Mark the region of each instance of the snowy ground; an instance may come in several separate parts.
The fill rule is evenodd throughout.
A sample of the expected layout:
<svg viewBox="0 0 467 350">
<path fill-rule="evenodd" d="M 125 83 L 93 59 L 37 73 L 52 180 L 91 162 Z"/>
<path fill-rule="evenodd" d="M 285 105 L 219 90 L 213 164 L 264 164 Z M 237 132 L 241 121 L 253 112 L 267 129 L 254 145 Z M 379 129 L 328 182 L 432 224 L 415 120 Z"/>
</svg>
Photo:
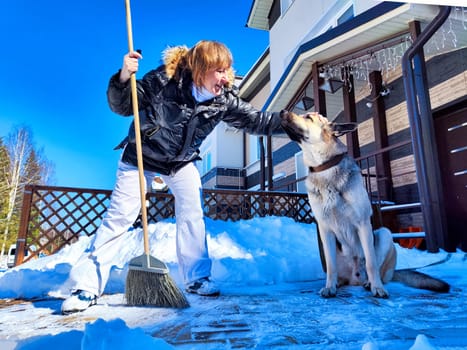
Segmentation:
<svg viewBox="0 0 467 350">
<path fill-rule="evenodd" d="M 451 291 L 445 295 L 413 289 L 394 282 L 386 286 L 392 297 L 384 300 L 373 298 L 362 287 L 348 287 L 340 289 L 336 298 L 323 299 L 317 294 L 324 283 L 324 275 L 321 269 L 314 225 L 299 224 L 288 218 L 258 218 L 247 221 L 224 222 L 207 219 L 208 242 L 213 263 L 213 277 L 221 287 L 222 295 L 217 298 L 205 298 L 191 295 L 187 296 L 191 306 L 183 310 L 149 307 L 126 307 L 123 293 L 126 273 L 126 261 L 142 253 L 141 230 L 133 231 L 123 247 L 114 247 L 118 252 L 106 293 L 95 306 L 81 313 L 65 316 L 60 315 L 61 298 L 67 295 L 65 283 L 70 268 L 88 243 L 87 237 L 55 254 L 0 273 L 0 350 L 70 349 L 242 349 L 247 348 L 270 349 L 410 349 L 415 350 L 438 349 L 467 349 L 467 255 L 463 252 L 434 254 L 398 247 L 398 268 L 413 267 L 451 283 Z M 175 226 L 172 220 L 150 225 L 152 254 L 169 264 L 172 278 L 179 284 L 175 254 Z"/>
</svg>

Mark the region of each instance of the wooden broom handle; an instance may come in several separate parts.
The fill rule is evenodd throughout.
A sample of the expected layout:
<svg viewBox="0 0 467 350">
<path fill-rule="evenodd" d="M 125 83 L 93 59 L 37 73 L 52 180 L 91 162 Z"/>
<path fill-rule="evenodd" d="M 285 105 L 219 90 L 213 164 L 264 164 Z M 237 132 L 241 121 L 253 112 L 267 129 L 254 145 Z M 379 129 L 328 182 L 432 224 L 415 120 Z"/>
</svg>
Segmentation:
<svg viewBox="0 0 467 350">
<path fill-rule="evenodd" d="M 134 124 L 136 140 L 137 162 L 139 177 L 139 182 L 141 206 L 142 221 L 144 240 L 144 251 L 147 256 L 150 253 L 149 248 L 148 225 L 147 219 L 146 198 L 146 190 L 144 173 L 142 151 L 142 146 L 140 128 L 140 123 L 138 105 L 136 74 L 134 73 L 130 76 L 132 100 L 132 104 L 134 119 Z M 132 28 L 130 4 L 130 0 L 125 0 L 126 14 L 126 19 L 128 38 L 128 42 L 129 52 L 133 52 L 133 41 Z"/>
</svg>

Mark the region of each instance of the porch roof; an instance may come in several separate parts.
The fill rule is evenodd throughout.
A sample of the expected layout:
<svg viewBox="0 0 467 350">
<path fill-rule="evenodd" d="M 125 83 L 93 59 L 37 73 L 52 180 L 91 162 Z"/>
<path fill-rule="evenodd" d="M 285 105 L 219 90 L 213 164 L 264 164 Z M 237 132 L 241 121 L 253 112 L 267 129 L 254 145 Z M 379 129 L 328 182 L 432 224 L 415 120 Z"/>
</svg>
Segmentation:
<svg viewBox="0 0 467 350">
<path fill-rule="evenodd" d="M 398 34 L 408 30 L 409 22 L 417 20 L 423 23 L 430 22 L 437 14 L 439 10 L 438 6 L 389 2 L 383 2 L 365 12 L 309 41 L 300 46 L 287 67 L 264 105 L 263 110 L 279 110 L 285 108 L 310 73 L 314 62 L 327 62 L 346 53 L 363 49 Z"/>
</svg>

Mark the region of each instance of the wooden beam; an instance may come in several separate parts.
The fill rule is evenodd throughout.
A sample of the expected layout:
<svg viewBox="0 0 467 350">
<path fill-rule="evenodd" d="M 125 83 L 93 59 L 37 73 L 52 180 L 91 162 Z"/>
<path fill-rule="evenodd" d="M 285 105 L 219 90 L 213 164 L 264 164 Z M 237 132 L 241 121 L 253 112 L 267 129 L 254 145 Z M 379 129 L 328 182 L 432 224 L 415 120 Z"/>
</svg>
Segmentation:
<svg viewBox="0 0 467 350">
<path fill-rule="evenodd" d="M 344 116 L 344 122 L 357 122 L 357 117 L 355 100 L 354 85 L 353 75 L 351 75 L 348 68 L 343 68 L 344 72 L 344 76 L 348 78 L 344 81 L 343 92 Z M 360 150 L 358 136 L 358 129 L 355 132 L 347 134 L 346 137 L 347 145 L 349 154 L 353 157 L 356 158 L 360 157 Z"/>
<path fill-rule="evenodd" d="M 382 76 L 380 71 L 372 71 L 369 75 L 369 80 L 373 88 L 370 97 L 373 102 L 372 111 L 375 140 L 375 145 L 376 149 L 381 149 L 388 146 L 388 137 L 386 119 L 384 99 L 381 93 L 383 86 Z M 378 200 L 392 200 L 392 179 L 389 153 L 384 153 L 376 156 L 376 173 L 377 185 L 379 196 Z"/>
<path fill-rule="evenodd" d="M 319 91 L 319 86 L 324 82 L 323 78 L 319 77 L 319 71 L 318 62 L 314 62 L 312 66 L 312 74 L 313 88 L 313 92 L 314 96 L 313 97 L 315 105 L 315 111 L 323 115 L 324 116 L 326 116 L 326 105 L 325 92 L 320 90 Z"/>
</svg>

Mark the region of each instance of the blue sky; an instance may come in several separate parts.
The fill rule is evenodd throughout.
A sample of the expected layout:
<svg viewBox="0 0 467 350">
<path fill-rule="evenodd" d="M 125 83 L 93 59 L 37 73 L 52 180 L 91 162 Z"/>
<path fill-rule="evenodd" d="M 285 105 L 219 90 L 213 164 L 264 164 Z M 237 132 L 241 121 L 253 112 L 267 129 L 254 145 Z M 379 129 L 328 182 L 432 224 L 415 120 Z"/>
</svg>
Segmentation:
<svg viewBox="0 0 467 350">
<path fill-rule="evenodd" d="M 1 76 L 0 81 L 0 136 L 6 136 L 14 126 L 24 124 L 32 129 L 36 147 L 43 148 L 47 158 L 55 164 L 55 185 L 76 187 L 113 189 L 116 166 L 120 153 L 112 149 L 125 136 L 132 119 L 119 116 L 109 110 L 106 98 L 106 91 L 109 78 L 121 67 L 123 56 L 128 50 L 124 0 L 87 0 L 73 1 L 51 0 L 16 0 L 0 2 L 0 41 L 3 48 L 0 57 Z M 239 75 L 245 75 L 268 46 L 268 32 L 245 27 L 252 1 L 210 0 L 197 1 L 187 0 L 166 1 L 156 0 L 131 0 L 134 47 L 142 49 L 144 58 L 141 62 L 138 77 L 160 64 L 161 52 L 168 46 L 184 44 L 190 47 L 202 38 L 223 41 L 232 51 L 234 58 L 234 67 Z"/>
</svg>

